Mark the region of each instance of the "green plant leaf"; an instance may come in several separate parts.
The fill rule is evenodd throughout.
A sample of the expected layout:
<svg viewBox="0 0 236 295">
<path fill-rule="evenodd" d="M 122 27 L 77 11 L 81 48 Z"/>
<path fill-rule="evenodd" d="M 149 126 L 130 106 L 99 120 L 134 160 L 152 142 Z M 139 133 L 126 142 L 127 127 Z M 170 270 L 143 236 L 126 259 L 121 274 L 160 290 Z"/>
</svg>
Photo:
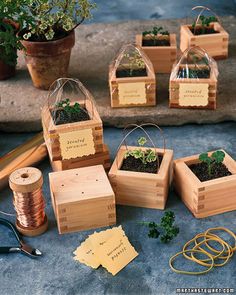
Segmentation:
<svg viewBox="0 0 236 295">
<path fill-rule="evenodd" d="M 222 163 L 225 157 L 225 153 L 222 151 L 217 151 L 213 153 L 211 157 L 215 160 L 216 163 Z"/>
<path fill-rule="evenodd" d="M 144 137 L 140 137 L 138 140 L 138 144 L 141 146 L 145 145 L 147 143 L 147 139 Z"/>
</svg>

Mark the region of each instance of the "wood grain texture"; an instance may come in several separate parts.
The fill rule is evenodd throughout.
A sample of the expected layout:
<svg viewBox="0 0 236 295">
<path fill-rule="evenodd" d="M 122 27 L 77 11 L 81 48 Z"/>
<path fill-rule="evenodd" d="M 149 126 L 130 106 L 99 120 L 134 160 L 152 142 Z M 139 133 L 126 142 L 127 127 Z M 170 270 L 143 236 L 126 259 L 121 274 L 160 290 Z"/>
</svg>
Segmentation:
<svg viewBox="0 0 236 295">
<path fill-rule="evenodd" d="M 95 153 L 95 155 L 93 155 L 85 156 L 74 159 L 68 160 L 55 161 L 51 161 L 50 160 L 53 171 L 59 171 L 72 169 L 85 167 L 97 165 L 103 165 L 104 169 L 107 170 L 109 169 L 111 165 L 110 160 L 110 155 L 109 151 L 108 146 L 104 144 L 103 147 L 103 151 L 101 152 Z"/>
<path fill-rule="evenodd" d="M 84 230 L 112 225 L 116 223 L 116 219 L 115 196 L 104 169 L 102 165 L 88 167 L 50 173 L 49 176 L 50 187 L 52 202 L 55 215 L 57 221 L 58 229 L 60 234 L 65 233 Z"/>
<path fill-rule="evenodd" d="M 142 35 L 140 34 L 141 35 L 136 35 L 136 45 L 139 45 L 149 58 L 151 61 L 153 65 L 155 73 L 170 73 L 172 68 L 173 63 L 176 61 L 177 53 L 177 51 L 176 34 L 170 34 L 170 46 L 142 46 Z"/>
<path fill-rule="evenodd" d="M 224 163 L 232 174 L 232 175 L 208 181 L 202 182 L 198 179 L 194 173 L 189 169 L 189 165 L 199 162 L 199 155 L 196 155 L 175 160 L 174 163 L 174 185 L 175 189 L 180 196 L 182 200 L 196 218 L 202 218 L 226 212 L 236 210 L 236 162 L 224 151 L 226 155 L 224 161 Z"/>
<path fill-rule="evenodd" d="M 211 24 L 211 25 L 215 30 L 220 32 L 215 34 L 195 35 L 191 32 L 190 27 L 191 29 L 191 25 L 182 25 L 180 31 L 180 49 L 183 53 L 188 47 L 194 46 L 198 46 L 206 50 L 210 56 L 211 56 L 216 59 L 224 59 L 228 57 L 229 34 L 225 31 L 221 24 L 217 22 L 216 22 Z"/>
<path fill-rule="evenodd" d="M 168 195 L 169 187 L 171 183 L 172 175 L 172 169 L 173 151 L 160 149 L 154 149 L 158 154 L 163 155 L 163 159 L 158 174 L 135 172 L 120 170 L 126 150 L 126 146 L 121 146 L 109 172 L 109 178 L 115 193 L 116 199 L 117 204 L 141 207 L 159 209 L 164 209 Z M 137 147 L 132 146 L 128 146 L 129 150 L 137 149 Z M 141 148 L 141 149 L 145 150 L 145 148 Z"/>
<path fill-rule="evenodd" d="M 47 146 L 50 157 L 52 161 L 61 161 L 62 159 L 60 144 L 59 139 L 59 134 L 75 131 L 86 129 L 92 129 L 95 151 L 96 152 L 103 152 L 103 128 L 101 119 L 97 111 L 95 104 L 91 101 L 92 103 L 86 104 L 86 108 L 89 114 L 91 119 L 86 121 L 72 123 L 59 125 L 55 125 L 52 118 L 49 107 L 45 105 L 42 110 L 42 121 L 43 131 L 45 142 Z M 84 102 L 80 102 L 80 105 L 84 106 Z"/>
</svg>

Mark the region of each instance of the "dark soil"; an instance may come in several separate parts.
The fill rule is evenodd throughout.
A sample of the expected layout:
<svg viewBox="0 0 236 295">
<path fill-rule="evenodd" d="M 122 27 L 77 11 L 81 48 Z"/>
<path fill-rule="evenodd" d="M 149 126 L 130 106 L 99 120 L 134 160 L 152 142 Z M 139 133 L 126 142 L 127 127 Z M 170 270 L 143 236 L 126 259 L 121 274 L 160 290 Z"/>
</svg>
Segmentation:
<svg viewBox="0 0 236 295">
<path fill-rule="evenodd" d="M 184 69 L 179 70 L 177 78 L 197 78 L 201 79 L 205 78 L 205 79 L 210 77 L 210 70 L 208 69 L 188 69 L 188 73 L 185 67 Z"/>
<path fill-rule="evenodd" d="M 212 34 L 220 33 L 217 31 L 216 31 L 212 28 L 204 28 L 206 29 L 200 28 L 196 28 L 195 30 L 192 28 L 190 29 L 193 34 L 196 35 Z"/>
<path fill-rule="evenodd" d="M 69 35 L 70 32 L 67 32 L 63 30 L 56 30 L 53 39 L 49 40 L 48 41 L 44 35 L 33 35 L 28 39 L 25 41 L 38 42 L 46 42 L 58 40 L 63 38 Z M 25 33 L 29 33 L 28 32 L 27 30 L 23 30 L 19 32 L 19 34 L 22 38 Z"/>
<path fill-rule="evenodd" d="M 136 69 L 132 70 L 132 75 L 130 75 L 130 70 L 128 69 L 120 69 L 116 71 L 116 76 L 117 78 L 132 77 L 140 77 L 147 76 L 147 72 L 146 68 L 142 68 L 144 69 Z"/>
<path fill-rule="evenodd" d="M 170 41 L 166 39 L 158 40 L 160 39 L 155 40 L 149 39 L 143 39 L 142 42 L 142 46 L 145 46 L 143 47 L 148 46 L 170 46 Z"/>
<path fill-rule="evenodd" d="M 129 156 L 125 159 L 124 159 L 121 167 L 120 170 L 132 171 L 137 172 L 154 173 L 155 175 L 158 171 L 158 160 L 154 161 L 156 162 L 147 163 L 146 165 L 142 163 L 143 162 L 139 159 L 135 159 L 133 156 Z M 163 157 L 161 156 L 159 156 L 159 167 L 161 163 Z"/>
<path fill-rule="evenodd" d="M 202 162 L 201 163 L 195 164 L 190 165 L 189 167 L 194 174 L 198 177 L 201 182 L 215 179 L 227 176 L 232 175 L 232 174 L 228 169 L 223 163 L 214 163 L 212 166 L 211 176 L 210 174 L 209 176 L 208 170 L 208 166 L 206 163 Z"/>
<path fill-rule="evenodd" d="M 60 125 L 64 124 L 77 122 L 90 120 L 89 114 L 88 113 L 81 110 L 79 113 L 76 113 L 68 114 L 65 110 L 61 109 L 57 109 L 59 110 L 51 111 L 51 113 L 55 125 Z"/>
</svg>

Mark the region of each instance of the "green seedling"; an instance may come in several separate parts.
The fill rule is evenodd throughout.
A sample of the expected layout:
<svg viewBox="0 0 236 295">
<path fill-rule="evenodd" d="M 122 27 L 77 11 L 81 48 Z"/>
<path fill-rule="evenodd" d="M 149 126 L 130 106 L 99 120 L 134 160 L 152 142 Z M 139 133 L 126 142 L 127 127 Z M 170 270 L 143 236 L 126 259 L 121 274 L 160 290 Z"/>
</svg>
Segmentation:
<svg viewBox="0 0 236 295">
<path fill-rule="evenodd" d="M 169 32 L 167 31 L 163 31 L 163 27 L 160 27 L 154 26 L 151 31 L 145 31 L 142 33 L 143 37 L 147 37 L 151 38 L 154 42 L 155 46 L 156 45 L 158 40 L 161 34 L 162 35 L 168 35 L 169 37 Z"/>
<path fill-rule="evenodd" d="M 160 237 L 161 242 L 164 243 L 168 243 L 172 240 L 177 236 L 179 232 L 179 228 L 178 227 L 174 225 L 175 221 L 175 214 L 171 211 L 167 211 L 161 219 L 160 225 L 155 222 L 140 222 L 140 224 L 148 226 L 149 230 L 148 237 L 156 239 Z"/>
<path fill-rule="evenodd" d="M 199 19 L 200 20 L 201 28 L 201 32 L 203 35 L 208 27 L 209 27 L 210 23 L 218 21 L 216 20 L 218 19 L 214 16 L 211 16 L 207 17 L 203 15 L 201 15 Z M 194 21 L 192 25 L 192 28 L 195 29 L 196 25 L 196 21 Z"/>
<path fill-rule="evenodd" d="M 80 113 L 81 111 L 81 107 L 79 103 L 77 101 L 74 105 L 70 105 L 70 99 L 66 98 L 68 99 L 63 100 L 56 104 L 56 107 L 63 109 L 68 115 Z"/>
<path fill-rule="evenodd" d="M 129 76 L 132 76 L 134 70 L 137 69 L 145 69 L 145 63 L 142 57 L 136 49 L 132 54 L 128 53 L 124 54 L 124 56 L 128 61 L 127 70 L 129 70 Z"/>
<path fill-rule="evenodd" d="M 210 156 L 208 156 L 208 153 L 204 153 L 200 154 L 199 159 L 202 162 L 206 163 L 208 167 L 208 173 L 211 177 L 212 172 L 212 168 L 213 164 L 218 163 L 222 163 L 225 157 L 225 153 L 222 151 L 216 151 Z"/>
<path fill-rule="evenodd" d="M 136 159 L 140 159 L 145 166 L 148 163 L 154 162 L 157 160 L 157 156 L 154 150 L 150 149 L 144 150 L 146 151 L 139 149 L 134 149 L 136 150 L 131 150 L 126 152 L 124 156 L 125 160 L 128 156 L 131 156 L 135 158 Z M 139 146 L 144 146 L 147 141 L 148 140 L 144 137 L 140 137 L 137 141 Z"/>
</svg>

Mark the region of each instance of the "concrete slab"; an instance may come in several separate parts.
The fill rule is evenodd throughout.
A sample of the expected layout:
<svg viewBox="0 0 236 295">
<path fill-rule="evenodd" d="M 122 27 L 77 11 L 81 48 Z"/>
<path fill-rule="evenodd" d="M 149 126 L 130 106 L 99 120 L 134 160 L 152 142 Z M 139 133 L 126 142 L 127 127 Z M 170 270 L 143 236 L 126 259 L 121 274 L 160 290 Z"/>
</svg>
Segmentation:
<svg viewBox="0 0 236 295">
<path fill-rule="evenodd" d="M 134 40 L 136 34 L 148 28 L 153 25 L 161 25 L 172 32 L 178 33 L 180 24 L 185 23 L 185 19 L 171 20 L 143 21 L 132 21 L 120 23 L 108 24 L 100 24 L 82 25 L 76 32 L 76 44 L 73 50 L 70 67 L 70 76 L 78 78 L 87 86 L 94 96 L 97 102 L 99 112 L 105 125 L 122 127 L 128 123 L 155 122 L 161 125 L 181 125 L 187 123 L 211 123 L 232 120 L 236 121 L 236 102 L 235 98 L 236 88 L 235 77 L 236 55 L 236 16 L 222 17 L 224 28 L 230 33 L 230 42 L 229 59 L 222 61 L 218 61 L 220 74 L 219 78 L 218 107 L 217 111 L 168 109 L 168 85 L 169 75 L 157 75 L 158 85 L 157 106 L 146 108 L 110 109 L 110 101 L 107 76 L 108 76 L 108 65 L 122 45 Z M 0 110 L 0 130 L 7 131 L 37 131 L 41 129 L 40 116 L 40 109 L 46 99 L 47 93 L 34 88 L 31 81 L 22 56 L 20 54 L 18 62 L 18 68 L 17 75 L 13 78 L 9 80 L 0 82 L 0 95 L 1 99 Z"/>
</svg>

